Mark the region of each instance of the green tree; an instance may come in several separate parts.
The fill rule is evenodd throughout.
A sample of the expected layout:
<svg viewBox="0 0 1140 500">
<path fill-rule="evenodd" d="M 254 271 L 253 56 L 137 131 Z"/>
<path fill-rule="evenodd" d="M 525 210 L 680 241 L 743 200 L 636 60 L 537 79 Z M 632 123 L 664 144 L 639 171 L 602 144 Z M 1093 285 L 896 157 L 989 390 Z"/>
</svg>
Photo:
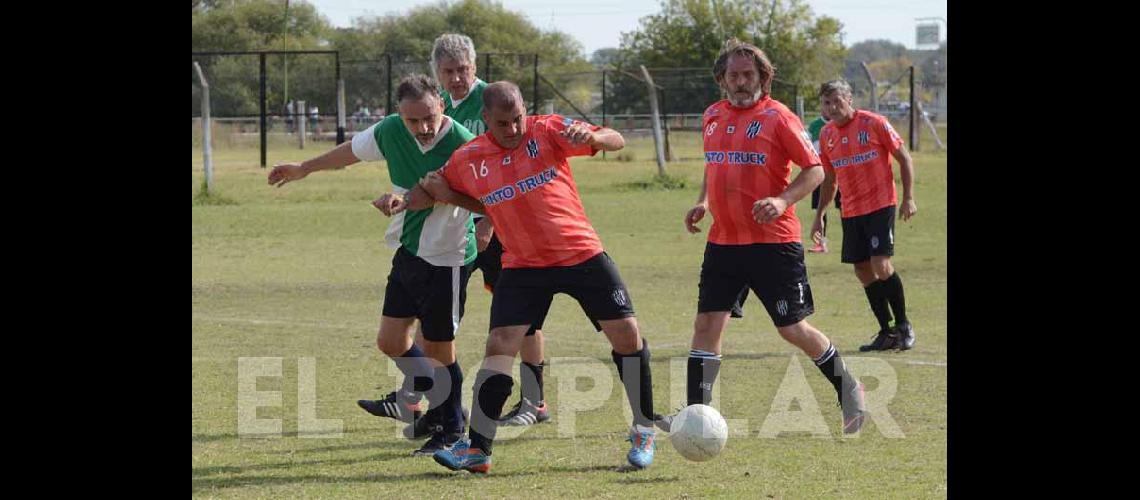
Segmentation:
<svg viewBox="0 0 1140 500">
<path fill-rule="evenodd" d="M 311 4 L 290 1 L 287 10 L 285 2 L 278 0 L 232 0 L 228 1 L 206 1 L 195 5 L 192 15 L 192 50 L 196 52 L 223 51 L 302 50 L 329 50 L 328 36 L 333 32 L 329 23 Z M 301 99 L 317 105 L 326 114 L 335 110 L 335 87 L 333 57 L 312 55 L 290 56 L 271 55 L 267 62 L 267 99 L 270 113 L 280 113 L 286 99 Z M 259 66 L 257 56 L 210 56 L 197 58 L 210 83 L 213 114 L 220 117 L 258 114 L 259 108 Z M 201 110 L 196 91 L 192 103 L 195 117 Z M 198 78 L 193 76 L 195 86 Z"/>
<path fill-rule="evenodd" d="M 441 33 L 462 33 L 472 38 L 478 55 L 478 75 L 485 80 L 490 69 L 490 80 L 510 80 L 520 85 L 525 99 L 533 99 L 533 58 L 525 54 L 538 54 L 540 73 L 557 73 L 590 70 L 591 66 L 584 56 L 581 44 L 565 33 L 539 30 L 523 14 L 506 9 L 499 3 L 486 0 L 465 0 L 453 3 L 443 2 L 413 8 L 404 14 L 356 18 L 352 28 L 336 30 L 331 37 L 332 46 L 340 52 L 343 61 L 351 61 L 346 68 L 346 85 L 347 101 L 352 105 L 359 101 L 372 106 L 385 102 L 387 78 L 385 54 L 389 54 L 393 60 L 392 82 L 410 72 L 430 72 L 429 60 L 432 43 Z M 486 55 L 493 53 L 513 53 L 522 55 L 500 55 L 492 57 L 488 68 Z M 540 86 L 541 99 L 551 98 L 550 92 Z"/>
<path fill-rule="evenodd" d="M 755 44 L 764 51 L 777 69 L 776 78 L 781 82 L 773 86 L 773 96 L 789 105 L 795 105 L 790 100 L 799 88 L 802 95 L 823 80 L 833 77 L 841 71 L 845 52 L 840 37 L 842 26 L 837 19 L 826 16 L 817 17 L 803 0 L 760 2 L 750 0 L 662 0 L 662 12 L 642 18 L 640 29 L 623 34 L 617 66 L 629 73 L 638 74 L 638 64 L 650 67 L 685 67 L 698 69 L 680 77 L 672 76 L 667 79 L 669 84 L 679 86 L 671 92 L 688 106 L 706 106 L 721 97 L 711 74 L 712 64 L 727 38 L 732 37 Z M 644 104 L 644 89 L 638 91 L 637 85 L 645 86 L 630 78 L 617 78 L 614 93 L 640 96 L 625 103 L 627 110 L 648 109 Z"/>
</svg>

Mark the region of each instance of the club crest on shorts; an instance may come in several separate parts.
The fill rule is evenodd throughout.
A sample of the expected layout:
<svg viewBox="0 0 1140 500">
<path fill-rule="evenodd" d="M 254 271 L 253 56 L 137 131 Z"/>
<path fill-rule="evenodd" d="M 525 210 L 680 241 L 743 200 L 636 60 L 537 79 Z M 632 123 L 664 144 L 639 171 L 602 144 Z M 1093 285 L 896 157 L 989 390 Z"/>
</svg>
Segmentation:
<svg viewBox="0 0 1140 500">
<path fill-rule="evenodd" d="M 880 241 L 877 236 L 872 236 L 871 241 L 871 247 L 877 249 L 879 246 Z"/>
<path fill-rule="evenodd" d="M 776 306 L 777 311 L 781 316 L 785 316 L 788 311 L 788 304 L 786 300 L 782 299 L 777 301 Z"/>
<path fill-rule="evenodd" d="M 616 304 L 623 307 L 628 304 L 628 300 L 623 289 L 615 289 L 612 294 L 613 299 Z"/>
</svg>

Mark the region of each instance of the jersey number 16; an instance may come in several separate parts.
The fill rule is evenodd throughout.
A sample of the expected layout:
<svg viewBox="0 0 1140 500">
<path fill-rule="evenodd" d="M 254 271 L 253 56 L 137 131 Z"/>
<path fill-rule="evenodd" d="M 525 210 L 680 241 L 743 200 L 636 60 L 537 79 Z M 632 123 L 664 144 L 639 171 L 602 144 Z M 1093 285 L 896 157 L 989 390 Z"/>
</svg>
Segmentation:
<svg viewBox="0 0 1140 500">
<path fill-rule="evenodd" d="M 469 163 L 469 166 L 472 170 L 473 174 L 477 177 L 486 177 L 489 171 L 486 165 L 486 159 L 481 162 L 478 172 L 473 162 Z"/>
</svg>

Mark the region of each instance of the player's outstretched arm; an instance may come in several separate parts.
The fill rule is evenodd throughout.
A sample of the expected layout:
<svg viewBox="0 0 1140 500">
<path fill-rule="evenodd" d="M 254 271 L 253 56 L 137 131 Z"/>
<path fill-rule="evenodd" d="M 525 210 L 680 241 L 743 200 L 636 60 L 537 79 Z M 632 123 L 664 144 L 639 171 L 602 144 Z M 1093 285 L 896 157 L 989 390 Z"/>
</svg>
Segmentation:
<svg viewBox="0 0 1140 500">
<path fill-rule="evenodd" d="M 280 187 L 289 182 L 305 178 L 310 173 L 322 170 L 340 169 L 361 161 L 353 154 L 351 141 L 346 141 L 335 148 L 317 157 L 298 163 L 286 163 L 275 165 L 268 175 L 268 184 Z"/>
<path fill-rule="evenodd" d="M 617 151 L 623 149 L 625 145 L 624 137 L 617 131 L 607 127 L 604 127 L 593 132 L 586 142 L 595 149 L 605 151 Z"/>
</svg>

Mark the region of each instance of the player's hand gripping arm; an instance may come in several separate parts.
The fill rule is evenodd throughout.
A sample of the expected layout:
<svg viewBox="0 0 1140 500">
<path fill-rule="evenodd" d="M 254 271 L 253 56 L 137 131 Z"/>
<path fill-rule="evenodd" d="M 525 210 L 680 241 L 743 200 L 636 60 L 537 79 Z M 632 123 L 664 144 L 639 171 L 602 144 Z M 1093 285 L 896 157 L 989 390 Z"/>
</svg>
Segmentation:
<svg viewBox="0 0 1140 500">
<path fill-rule="evenodd" d="M 475 213 L 485 214 L 485 207 L 477 200 L 469 196 L 451 190 L 445 178 L 437 172 L 429 172 L 426 176 L 419 181 L 419 185 L 434 199 L 441 202 L 461 207 Z"/>
</svg>

